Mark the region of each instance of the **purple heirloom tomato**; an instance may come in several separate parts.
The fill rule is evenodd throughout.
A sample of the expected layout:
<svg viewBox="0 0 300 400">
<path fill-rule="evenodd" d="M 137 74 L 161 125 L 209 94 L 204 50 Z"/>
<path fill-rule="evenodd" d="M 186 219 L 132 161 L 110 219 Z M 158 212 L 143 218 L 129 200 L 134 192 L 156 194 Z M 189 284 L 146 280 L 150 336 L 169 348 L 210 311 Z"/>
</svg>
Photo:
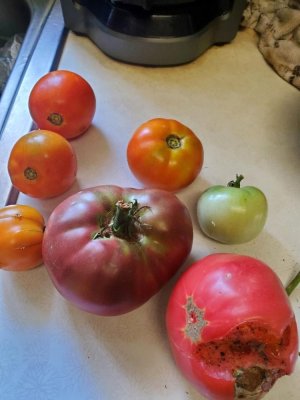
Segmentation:
<svg viewBox="0 0 300 400">
<path fill-rule="evenodd" d="M 55 286 L 62 295 L 81 309 L 100 315 L 116 315 L 125 313 L 139 307 L 154 295 L 177 271 L 190 253 L 193 237 L 191 217 L 187 209 L 174 194 L 163 190 L 122 188 L 115 186 L 101 186 L 81 191 L 64 200 L 51 214 L 45 230 L 43 244 L 43 257 L 45 265 Z"/>
</svg>

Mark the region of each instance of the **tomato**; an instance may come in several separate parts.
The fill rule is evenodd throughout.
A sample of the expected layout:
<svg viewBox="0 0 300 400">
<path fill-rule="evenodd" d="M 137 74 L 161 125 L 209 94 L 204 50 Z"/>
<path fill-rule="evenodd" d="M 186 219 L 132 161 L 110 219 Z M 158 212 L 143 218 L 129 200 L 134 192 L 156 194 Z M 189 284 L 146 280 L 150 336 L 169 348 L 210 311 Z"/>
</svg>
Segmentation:
<svg viewBox="0 0 300 400">
<path fill-rule="evenodd" d="M 89 83 L 82 77 L 74 72 L 63 70 L 56 70 L 48 73 L 38 80 L 32 89 L 29 98 L 29 109 L 31 116 L 38 128 L 56 132 L 68 139 L 74 138 L 85 132 L 90 126 L 94 116 L 96 107 L 96 100 L 94 92 Z"/>
<path fill-rule="evenodd" d="M 210 255 L 196 262 L 182 274 L 172 291 L 167 308 L 166 320 L 169 342 L 176 362 L 185 377 L 192 382 L 202 395 L 211 400 L 231 400 L 240 398 L 257 399 L 270 390 L 278 378 L 292 373 L 298 354 L 298 337 L 295 317 L 288 297 L 277 275 L 264 263 L 252 257 L 229 253 Z"/>
<path fill-rule="evenodd" d="M 38 198 L 44 198 L 53 197 L 61 194 L 70 188 L 76 178 L 77 166 L 77 162 L 76 155 L 70 143 L 60 135 L 46 130 L 35 130 L 23 136 L 15 143 L 11 151 L 8 162 L 8 171 L 13 185 L 20 191 L 30 196 Z"/>
<path fill-rule="evenodd" d="M 203 147 L 199 138 L 187 127 L 176 120 L 160 118 L 156 118 L 144 123 L 135 131 L 128 144 L 127 151 L 127 160 L 130 169 L 137 179 L 147 187 L 154 187 L 171 191 L 176 191 L 185 187 L 194 181 L 201 169 L 203 164 Z"/>
<path fill-rule="evenodd" d="M 48 220 L 43 242 L 43 256 L 45 265 L 55 286 L 64 297 L 83 310 L 100 315 L 114 315 L 123 314 L 137 308 L 153 296 L 176 272 L 190 253 L 193 235 L 191 218 L 187 209 L 173 193 L 155 189 L 133 189 L 114 186 L 100 186 L 81 191 L 69 197 L 56 207 Z"/>
<path fill-rule="evenodd" d="M 27 270 L 35 267 L 41 264 L 42 260 L 42 243 L 44 227 L 44 218 L 35 208 L 24 205 L 10 205 L 0 209 L 0 268 L 13 271 Z"/>
<path fill-rule="evenodd" d="M 204 234 L 217 241 L 228 244 L 235 244 L 247 242 L 255 238 L 262 230 L 266 222 L 268 207 L 267 200 L 263 192 L 258 188 L 251 186 L 246 186 L 240 189 L 240 182 L 244 177 L 238 174 L 236 181 L 230 181 L 227 187 L 219 185 L 211 187 L 204 191 L 200 197 L 197 204 L 197 214 L 200 227 Z"/>
</svg>

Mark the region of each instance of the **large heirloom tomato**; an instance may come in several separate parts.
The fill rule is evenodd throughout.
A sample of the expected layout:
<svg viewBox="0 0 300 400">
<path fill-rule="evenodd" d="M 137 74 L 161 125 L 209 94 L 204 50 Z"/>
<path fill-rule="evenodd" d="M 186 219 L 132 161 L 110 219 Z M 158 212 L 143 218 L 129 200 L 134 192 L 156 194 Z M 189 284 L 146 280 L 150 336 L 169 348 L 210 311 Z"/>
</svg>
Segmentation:
<svg viewBox="0 0 300 400">
<path fill-rule="evenodd" d="M 16 271 L 28 270 L 42 264 L 42 244 L 44 228 L 44 218 L 35 208 L 24 205 L 10 205 L 0 209 L 0 268 L 7 270 Z"/>
<path fill-rule="evenodd" d="M 132 310 L 143 304 L 161 288 L 176 272 L 190 253 L 193 235 L 191 218 L 187 209 L 174 194 L 161 190 L 126 189 L 115 186 L 101 186 L 81 191 L 69 197 L 54 209 L 47 224 L 43 242 L 43 256 L 45 265 L 55 286 L 62 295 L 81 309 L 100 315 L 118 315 Z"/>
<path fill-rule="evenodd" d="M 62 194 L 70 188 L 76 178 L 77 168 L 77 160 L 75 152 L 69 142 L 60 135 L 56 133 L 44 130 L 35 130 L 21 137 L 14 145 L 11 151 L 8 163 L 8 171 L 13 185 L 21 192 L 33 197 L 40 198 L 47 198 L 56 196 Z"/>
<path fill-rule="evenodd" d="M 200 139 L 186 126 L 175 120 L 161 118 L 157 118 L 146 122 L 139 127 L 134 133 L 128 144 L 127 151 L 127 159 L 129 167 L 137 179 L 147 187 L 154 187 L 171 191 L 177 191 L 187 186 L 192 183 L 199 173 L 203 164 L 203 148 Z"/>
<path fill-rule="evenodd" d="M 39 80 L 34 86 L 30 94 L 29 101 L 29 108 L 32 118 L 39 128 L 56 132 L 68 139 L 74 138 L 85 132 L 91 124 L 96 108 L 96 100 L 94 92 L 89 83 L 82 77 L 74 72 L 63 70 L 56 70 L 48 73 Z"/>
<path fill-rule="evenodd" d="M 259 399 L 270 390 L 277 379 L 284 375 L 292 374 L 298 354 L 298 337 L 295 317 L 287 295 L 277 275 L 264 263 L 251 257 L 234 254 L 213 254 L 196 262 L 184 272 L 173 289 L 167 309 L 166 320 L 170 344 L 177 364 L 187 379 L 191 381 L 206 398 L 213 400 Z"/>
</svg>

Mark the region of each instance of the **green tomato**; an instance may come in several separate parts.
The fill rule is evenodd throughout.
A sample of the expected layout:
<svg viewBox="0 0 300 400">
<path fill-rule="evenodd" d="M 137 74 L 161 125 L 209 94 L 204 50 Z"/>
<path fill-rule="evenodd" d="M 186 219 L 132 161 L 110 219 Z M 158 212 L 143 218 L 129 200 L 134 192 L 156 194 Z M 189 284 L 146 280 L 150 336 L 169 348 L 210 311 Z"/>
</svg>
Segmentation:
<svg viewBox="0 0 300 400">
<path fill-rule="evenodd" d="M 204 234 L 217 241 L 228 244 L 237 244 L 246 242 L 255 238 L 262 230 L 266 222 L 268 207 L 267 200 L 263 192 L 258 188 L 251 186 L 246 186 L 240 189 L 240 183 L 243 178 L 243 175 L 236 175 L 236 181 L 229 182 L 227 186 L 213 186 L 204 191 L 200 197 L 197 204 L 197 215 L 200 227 Z"/>
</svg>

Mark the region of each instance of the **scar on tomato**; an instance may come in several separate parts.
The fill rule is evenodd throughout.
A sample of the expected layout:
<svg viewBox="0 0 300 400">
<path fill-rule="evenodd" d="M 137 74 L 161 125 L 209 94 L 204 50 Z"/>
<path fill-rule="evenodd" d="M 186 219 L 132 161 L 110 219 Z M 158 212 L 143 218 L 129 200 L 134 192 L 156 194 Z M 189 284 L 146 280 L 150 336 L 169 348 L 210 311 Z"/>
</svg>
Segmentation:
<svg viewBox="0 0 300 400">
<path fill-rule="evenodd" d="M 192 296 L 189 296 L 185 305 L 186 315 L 186 325 L 184 331 L 186 336 L 194 343 L 199 341 L 202 329 L 207 325 L 207 323 L 204 318 L 204 311 L 196 306 L 193 300 Z"/>
<path fill-rule="evenodd" d="M 231 373 L 234 379 L 235 389 L 235 398 L 249 398 L 250 394 L 254 398 L 259 398 L 260 395 L 269 391 L 278 378 L 286 374 L 286 361 L 288 353 L 288 348 L 290 344 L 291 328 L 287 326 L 281 337 L 276 336 L 267 325 L 265 325 L 260 321 L 249 321 L 239 325 L 234 328 L 223 338 L 205 343 L 199 343 L 195 346 L 194 355 L 198 360 L 205 364 L 207 368 L 227 370 Z"/>
</svg>

